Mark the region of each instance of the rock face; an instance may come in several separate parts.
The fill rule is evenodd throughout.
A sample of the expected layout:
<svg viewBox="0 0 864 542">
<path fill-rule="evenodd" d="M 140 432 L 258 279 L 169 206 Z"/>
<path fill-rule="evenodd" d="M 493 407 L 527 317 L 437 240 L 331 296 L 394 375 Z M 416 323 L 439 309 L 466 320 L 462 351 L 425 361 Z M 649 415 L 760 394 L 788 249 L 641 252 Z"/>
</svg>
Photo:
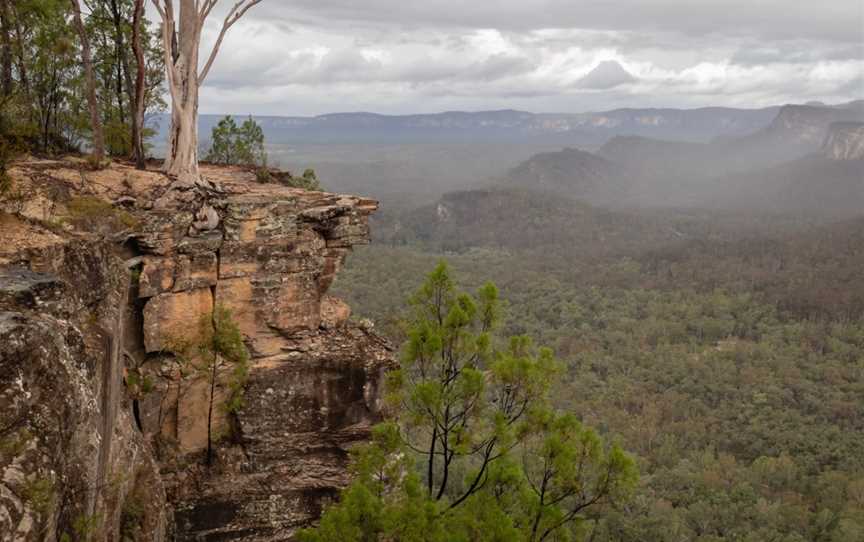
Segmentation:
<svg viewBox="0 0 864 542">
<path fill-rule="evenodd" d="M 253 175 L 239 170 L 204 168 L 204 175 L 217 187 L 209 192 L 178 188 L 162 175 L 115 166 L 114 171 L 91 173 L 88 191 L 134 217 L 134 226 L 97 245 L 103 249 L 89 259 L 102 272 L 98 280 L 56 264 L 53 273 L 31 274 L 50 250 L 40 247 L 34 260 L 21 262 L 20 276 L 0 278 L 0 334 L 32 339 L 0 342 L 1 406 L 50 403 L 40 381 L 32 386 L 39 395 L 18 383 L 21 360 L 18 353 L 68 360 L 69 374 L 56 374 L 54 388 L 75 386 L 75 401 L 66 406 L 62 395 L 55 395 L 56 409 L 64 408 L 79 433 L 52 435 L 52 449 L 69 461 L 80 460 L 73 472 L 94 472 L 93 481 L 102 479 L 131 455 L 139 463 L 158 467 L 137 476 L 151 483 L 126 486 L 122 495 L 142 493 L 134 503 L 164 515 L 137 514 L 138 540 L 160 540 L 163 526 L 169 540 L 287 540 L 320 515 L 322 505 L 347 483 L 347 448 L 368 437 L 370 426 L 379 419 L 379 388 L 383 372 L 393 363 L 391 348 L 379 337 L 349 322 L 350 308 L 326 294 L 351 246 L 369 242 L 368 217 L 378 208 L 375 201 L 255 182 Z M 251 355 L 241 408 L 229 414 L 223 406 L 229 394 L 229 372 L 218 372 L 213 390 L 212 433 L 216 442 L 213 464 L 204 464 L 211 396 L 209 380 L 193 369 L 200 359 L 179 354 L 178 344 L 193 342 L 215 306 L 229 308 Z M 12 175 L 32 183 L 36 203 L 60 183 L 74 195 L 82 178 L 68 163 L 43 162 L 22 164 Z M 12 510 L 15 529 L 45 524 L 23 505 L 25 481 L 0 491 L 0 506 Z M 95 303 L 108 331 L 100 334 L 69 322 L 70 314 L 93 309 Z M 121 518 L 123 497 L 107 495 L 86 511 L 106 511 Z M 100 427 L 123 435 L 123 444 L 107 448 L 98 438 Z M 85 292 L 99 302 L 73 304 L 71 292 Z M 58 235 L 66 244 L 87 234 L 67 229 Z M 102 364 L 85 360 L 88 342 L 103 346 L 91 356 Z M 88 374 L 90 381 L 117 383 L 109 394 L 105 385 L 82 386 Z M 32 472 L 17 454 L 10 462 L 20 472 Z M 18 257 L 0 253 L 0 263 L 17 264 Z M 68 251 L 80 256 L 94 251 L 76 245 Z M 47 441 L 29 445 L 44 456 Z M 51 346 L 46 353 L 34 346 L 42 341 Z M 119 390 L 125 370 L 127 388 Z M 116 540 L 107 532 L 97 539 Z M 121 457 L 110 463 L 101 457 Z"/>
<path fill-rule="evenodd" d="M 823 151 L 826 156 L 833 160 L 860 160 L 864 159 L 864 122 L 840 122 L 834 123 L 830 126 L 823 147 Z"/>
<path fill-rule="evenodd" d="M 79 540 L 89 533 L 93 540 L 118 540 L 122 538 L 162 541 L 166 525 L 165 494 L 151 449 L 135 426 L 122 389 L 123 362 L 119 355 L 122 341 L 122 323 L 126 313 L 127 271 L 106 245 L 82 242 L 60 244 L 21 254 L 17 263 L 0 268 L 0 541 L 58 540 L 63 534 Z"/>
<path fill-rule="evenodd" d="M 771 125 L 767 130 L 791 142 L 803 144 L 818 148 L 818 146 L 823 140 L 830 124 L 847 119 L 854 115 L 853 111 L 842 109 L 819 106 L 797 105 L 787 105 L 782 108 Z"/>
<path fill-rule="evenodd" d="M 325 295 L 351 245 L 368 242 L 368 216 L 378 207 L 375 201 L 272 186 L 251 185 L 224 178 L 221 193 L 186 201 L 182 193 L 162 197 L 135 242 L 143 250 L 142 285 L 144 348 L 154 360 L 144 365 L 156 376 L 165 362 L 158 355 L 175 335 L 192 336 L 200 317 L 219 305 L 230 309 L 253 355 L 244 408 L 231 420 L 223 419 L 217 425 L 232 433 L 214 467 L 166 476 L 170 498 L 177 508 L 176 536 L 179 541 L 217 536 L 238 540 L 282 540 L 319 515 L 323 499 L 333 497 L 346 480 L 347 446 L 364 438 L 378 416 L 378 388 L 381 372 L 390 362 L 390 352 L 380 339 L 346 323 L 351 312 L 344 303 Z M 207 392 L 191 382 L 181 396 L 176 420 L 153 424 L 152 408 L 144 408 L 145 431 L 176 439 L 181 454 L 194 454 L 206 447 Z M 166 381 L 159 404 L 170 397 Z"/>
<path fill-rule="evenodd" d="M 282 355 L 256 361 L 248 384 L 246 406 L 238 416 L 241 445 L 225 450 L 215 471 L 209 475 L 198 471 L 195 483 L 179 482 L 173 486 L 173 500 L 176 504 L 176 540 L 197 540 L 201 537 L 236 540 L 288 540 L 295 531 L 320 515 L 322 504 L 336 496 L 338 489 L 346 483 L 347 447 L 368 437 L 369 424 L 376 419 L 378 391 L 386 350 L 380 340 L 357 328 L 321 332 L 314 337 L 284 342 Z"/>
</svg>

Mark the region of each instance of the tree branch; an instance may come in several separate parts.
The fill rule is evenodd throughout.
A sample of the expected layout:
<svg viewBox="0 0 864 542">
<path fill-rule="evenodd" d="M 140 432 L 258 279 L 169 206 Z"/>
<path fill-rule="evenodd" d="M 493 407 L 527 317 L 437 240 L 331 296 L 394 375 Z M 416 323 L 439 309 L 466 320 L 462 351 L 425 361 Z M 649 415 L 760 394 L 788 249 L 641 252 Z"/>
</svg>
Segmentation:
<svg viewBox="0 0 864 542">
<path fill-rule="evenodd" d="M 166 18 L 166 14 L 164 10 L 161 6 L 159 2 L 159 0 L 151 0 L 152 5 L 153 5 L 163 20 L 163 24 L 165 22 Z"/>
<path fill-rule="evenodd" d="M 231 9 L 225 19 L 219 35 L 202 72 L 198 77 L 199 85 L 203 83 L 207 76 L 214 62 L 226 34 L 229 29 L 250 9 L 261 2 L 263 0 L 240 0 Z M 207 0 L 209 7 L 205 4 L 205 18 L 210 12 L 218 0 Z M 204 20 L 202 18 L 201 23 L 202 28 Z"/>
</svg>

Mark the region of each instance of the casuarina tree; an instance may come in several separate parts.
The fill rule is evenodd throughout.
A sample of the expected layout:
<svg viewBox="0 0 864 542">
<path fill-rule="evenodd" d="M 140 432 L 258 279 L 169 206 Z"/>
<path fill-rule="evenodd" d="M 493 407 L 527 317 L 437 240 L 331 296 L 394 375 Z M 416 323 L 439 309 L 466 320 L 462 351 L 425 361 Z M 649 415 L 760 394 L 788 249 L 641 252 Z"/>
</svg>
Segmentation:
<svg viewBox="0 0 864 542">
<path fill-rule="evenodd" d="M 530 542 L 574 540 L 588 517 L 600 517 L 609 507 L 627 501 L 638 479 L 634 460 L 616 445 L 604 443 L 601 437 L 571 414 L 557 411 L 550 403 L 549 390 L 561 369 L 549 349 L 535 348 L 526 336 L 505 338 L 500 335 L 498 289 L 487 283 L 474 295 L 458 292 L 445 263 L 433 270 L 411 301 L 412 313 L 405 323 L 407 336 L 399 369 L 389 374 L 387 399 L 391 420 L 373 429 L 372 442 L 355 450 L 354 481 L 343 493 L 340 502 L 327 509 L 318 528 L 302 532 L 299 539 L 309 542 L 339 542 L 372 540 L 445 542 L 454 540 Z"/>
</svg>

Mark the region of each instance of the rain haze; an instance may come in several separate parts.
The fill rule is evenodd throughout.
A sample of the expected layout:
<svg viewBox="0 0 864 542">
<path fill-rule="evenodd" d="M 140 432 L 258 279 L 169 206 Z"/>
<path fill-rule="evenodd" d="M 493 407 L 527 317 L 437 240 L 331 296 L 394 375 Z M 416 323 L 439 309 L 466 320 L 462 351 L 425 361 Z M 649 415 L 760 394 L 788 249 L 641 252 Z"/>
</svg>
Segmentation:
<svg viewBox="0 0 864 542">
<path fill-rule="evenodd" d="M 448 110 L 520 109 L 536 112 L 580 112 L 624 107 L 764 106 L 815 100 L 833 102 L 853 100 L 864 92 L 864 4 L 856 0 L 834 0 L 827 2 L 672 0 L 577 2 L 569 0 L 464 2 L 451 0 L 411 2 L 393 0 L 355 1 L 266 1 L 251 11 L 229 34 L 202 95 L 201 112 L 270 115 L 312 115 L 342 111 L 369 111 L 389 114 L 430 113 Z M 216 13 L 205 27 L 204 44 L 213 43 L 221 21 Z"/>
<path fill-rule="evenodd" d="M 864 542 L 864 0 L 0 0 L 0 542 Z"/>
</svg>

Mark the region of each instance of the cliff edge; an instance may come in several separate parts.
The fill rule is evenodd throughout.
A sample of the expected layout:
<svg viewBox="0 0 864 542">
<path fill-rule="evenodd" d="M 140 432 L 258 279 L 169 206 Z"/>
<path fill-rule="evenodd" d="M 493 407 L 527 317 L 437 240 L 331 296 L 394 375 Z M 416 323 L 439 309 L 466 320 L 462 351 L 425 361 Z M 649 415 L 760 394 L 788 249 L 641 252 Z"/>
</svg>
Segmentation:
<svg viewBox="0 0 864 542">
<path fill-rule="evenodd" d="M 319 516 L 322 505 L 347 483 L 347 448 L 364 439 L 380 415 L 378 387 L 384 370 L 393 363 L 391 348 L 371 330 L 351 322 L 349 307 L 326 293 L 351 246 L 369 242 L 368 218 L 377 208 L 377 202 L 359 197 L 305 191 L 278 183 L 263 184 L 241 169 L 203 167 L 212 189 L 185 189 L 155 171 L 141 172 L 121 164 L 91 172 L 78 160 L 49 161 L 30 159 L 10 169 L 17 193 L 0 218 L 0 377 L 0 533 L 15 533 L 9 540 L 35 540 L 87 528 L 96 539 L 175 540 L 290 540 L 294 532 Z M 213 427 L 218 439 L 213 465 L 204 465 L 210 388 L 207 380 L 184 368 L 170 344 L 194 336 L 201 318 L 218 306 L 230 309 L 251 355 L 241 408 L 231 413 L 222 408 L 213 409 Z M 221 381 L 214 391 L 218 406 L 229 392 Z"/>
<path fill-rule="evenodd" d="M 833 160 L 864 160 L 864 122 L 837 122 L 830 125 L 828 132 L 823 145 L 823 152 L 826 157 Z"/>
</svg>

